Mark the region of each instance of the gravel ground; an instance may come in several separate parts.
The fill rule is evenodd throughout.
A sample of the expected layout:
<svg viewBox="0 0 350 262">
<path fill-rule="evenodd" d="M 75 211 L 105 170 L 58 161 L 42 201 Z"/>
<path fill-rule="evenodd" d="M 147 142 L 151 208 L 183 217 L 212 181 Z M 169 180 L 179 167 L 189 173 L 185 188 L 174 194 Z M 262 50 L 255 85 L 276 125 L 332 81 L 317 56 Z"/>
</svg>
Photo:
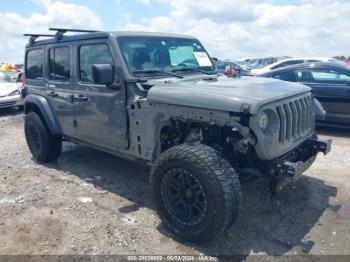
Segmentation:
<svg viewBox="0 0 350 262">
<path fill-rule="evenodd" d="M 195 245 L 174 239 L 162 225 L 152 206 L 148 184 L 148 168 L 92 149 L 65 143 L 62 156 L 55 164 L 39 165 L 33 162 L 27 148 L 23 132 L 23 116 L 15 110 L 0 110 L 0 255 L 27 254 L 46 255 L 85 254 L 164 255 L 230 255 L 235 254 L 249 256 L 256 254 L 278 255 L 311 254 L 350 254 L 350 135 L 349 131 L 319 130 L 322 138 L 333 138 L 333 151 L 326 157 L 320 155 L 312 168 L 293 186 L 287 187 L 271 200 L 264 181 L 257 181 L 252 184 L 243 186 L 241 211 L 237 221 L 227 233 L 216 241 L 201 245 Z"/>
</svg>

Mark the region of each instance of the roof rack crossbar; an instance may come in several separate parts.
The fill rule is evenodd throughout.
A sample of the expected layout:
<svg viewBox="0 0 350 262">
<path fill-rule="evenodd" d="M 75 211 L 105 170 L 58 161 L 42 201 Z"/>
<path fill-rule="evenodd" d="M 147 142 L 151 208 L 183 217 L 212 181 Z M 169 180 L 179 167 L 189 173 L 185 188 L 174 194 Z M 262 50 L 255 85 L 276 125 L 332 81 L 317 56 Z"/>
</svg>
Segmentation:
<svg viewBox="0 0 350 262">
<path fill-rule="evenodd" d="M 52 35 L 50 34 L 24 34 L 24 36 L 30 36 L 29 42 L 31 46 L 32 45 L 34 44 L 37 38 L 42 37 L 55 37 L 57 41 L 61 40 L 64 34 L 68 32 L 72 32 L 87 33 L 92 33 L 99 32 L 101 31 L 91 30 L 76 29 L 58 28 L 49 28 L 50 31 L 56 31 L 56 33 Z"/>
<path fill-rule="evenodd" d="M 32 45 L 33 45 L 36 39 L 40 37 L 55 37 L 55 35 L 45 34 L 24 34 L 24 36 L 30 36 L 29 42 L 31 46 Z"/>
<path fill-rule="evenodd" d="M 98 32 L 100 31 L 93 30 L 89 30 L 75 29 L 59 28 L 49 28 L 50 31 L 57 31 L 55 36 L 57 40 L 61 40 L 63 36 L 66 32 L 71 32 L 88 33 L 93 33 Z"/>
<path fill-rule="evenodd" d="M 91 30 L 75 29 L 59 28 L 49 28 L 50 31 L 55 31 L 70 32 L 85 32 L 89 33 L 100 32 L 96 30 Z"/>
</svg>

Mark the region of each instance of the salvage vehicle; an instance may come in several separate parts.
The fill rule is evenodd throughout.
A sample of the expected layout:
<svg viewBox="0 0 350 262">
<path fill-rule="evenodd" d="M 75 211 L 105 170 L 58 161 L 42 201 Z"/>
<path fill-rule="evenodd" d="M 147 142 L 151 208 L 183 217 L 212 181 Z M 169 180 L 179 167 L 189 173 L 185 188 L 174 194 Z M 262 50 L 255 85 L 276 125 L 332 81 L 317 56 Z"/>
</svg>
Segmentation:
<svg viewBox="0 0 350 262">
<path fill-rule="evenodd" d="M 318 63 L 310 63 L 291 66 L 272 71 L 260 76 L 274 78 L 286 81 L 302 83 L 312 88 L 315 98 L 320 101 L 325 111 L 325 119 L 318 119 L 317 124 L 321 126 L 326 126 L 344 128 L 350 128 L 350 66 L 344 63 L 334 62 L 320 62 Z"/>
<path fill-rule="evenodd" d="M 6 71 L 0 70 L 0 108 L 18 107 L 21 111 L 23 108 L 23 104 L 24 102 L 21 95 L 21 92 L 17 84 Z"/>
<path fill-rule="evenodd" d="M 53 29 L 56 33 L 52 35 L 26 34 L 31 37 L 25 51 L 25 85 L 28 91 L 25 101 L 25 136 L 34 160 L 41 162 L 54 161 L 60 157 L 63 139 L 91 147 L 119 156 L 151 165 L 150 184 L 154 205 L 164 224 L 176 235 L 190 241 L 209 241 L 221 235 L 234 223 L 238 215 L 240 203 L 240 176 L 243 180 L 252 173 L 269 179 L 269 188 L 273 193 L 288 181 L 294 181 L 311 166 L 319 152 L 326 154 L 330 151 L 332 141 L 320 141 L 315 134 L 315 113 L 311 89 L 303 85 L 273 79 L 255 78 L 229 78 L 214 71 L 214 64 L 202 44 L 194 37 L 174 34 L 131 32 L 104 32 L 83 30 Z M 37 37 L 49 37 L 39 41 Z M 69 31 L 74 35 L 65 35 Z"/>
</svg>

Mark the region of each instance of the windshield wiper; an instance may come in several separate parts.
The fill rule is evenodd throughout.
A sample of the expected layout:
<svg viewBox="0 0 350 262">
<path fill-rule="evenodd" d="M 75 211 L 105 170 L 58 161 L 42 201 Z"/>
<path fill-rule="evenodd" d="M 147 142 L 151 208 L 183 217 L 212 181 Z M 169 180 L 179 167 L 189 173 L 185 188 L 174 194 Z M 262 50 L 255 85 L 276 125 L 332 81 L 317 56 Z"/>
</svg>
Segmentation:
<svg viewBox="0 0 350 262">
<path fill-rule="evenodd" d="M 171 70 L 171 72 L 189 71 L 193 71 L 198 72 L 205 74 L 210 75 L 216 74 L 216 71 L 206 71 L 198 68 L 182 67 L 180 68 L 179 68 Z"/>
<path fill-rule="evenodd" d="M 137 70 L 132 72 L 132 73 L 137 74 L 143 73 L 148 74 L 161 73 L 172 76 L 179 78 L 183 78 L 183 76 L 175 74 L 176 73 L 172 73 L 164 70 L 151 69 L 149 70 Z"/>
</svg>

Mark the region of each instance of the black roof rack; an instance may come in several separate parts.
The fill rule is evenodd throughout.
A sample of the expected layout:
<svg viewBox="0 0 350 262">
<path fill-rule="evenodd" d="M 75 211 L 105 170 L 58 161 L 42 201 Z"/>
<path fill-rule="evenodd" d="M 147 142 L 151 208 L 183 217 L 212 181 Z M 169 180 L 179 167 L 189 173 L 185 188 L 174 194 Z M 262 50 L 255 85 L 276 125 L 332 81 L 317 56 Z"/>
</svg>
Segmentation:
<svg viewBox="0 0 350 262">
<path fill-rule="evenodd" d="M 76 32 L 87 33 L 91 33 L 100 32 L 96 30 L 89 30 L 75 29 L 59 28 L 49 28 L 50 31 L 57 31 L 55 35 L 55 36 L 57 40 L 61 40 L 63 36 L 66 32 Z"/>
<path fill-rule="evenodd" d="M 33 45 L 36 39 L 40 37 L 55 37 L 55 35 L 43 34 L 24 34 L 24 36 L 30 36 L 30 37 L 29 41 L 30 45 Z"/>
<path fill-rule="evenodd" d="M 30 36 L 29 42 L 30 46 L 34 44 L 36 39 L 40 37 L 55 37 L 57 41 L 58 40 L 61 40 L 63 36 L 66 32 L 75 32 L 88 33 L 92 33 L 99 32 L 101 31 L 91 30 L 74 29 L 58 28 L 49 28 L 50 31 L 57 31 L 56 34 L 24 34 L 24 36 Z"/>
</svg>

